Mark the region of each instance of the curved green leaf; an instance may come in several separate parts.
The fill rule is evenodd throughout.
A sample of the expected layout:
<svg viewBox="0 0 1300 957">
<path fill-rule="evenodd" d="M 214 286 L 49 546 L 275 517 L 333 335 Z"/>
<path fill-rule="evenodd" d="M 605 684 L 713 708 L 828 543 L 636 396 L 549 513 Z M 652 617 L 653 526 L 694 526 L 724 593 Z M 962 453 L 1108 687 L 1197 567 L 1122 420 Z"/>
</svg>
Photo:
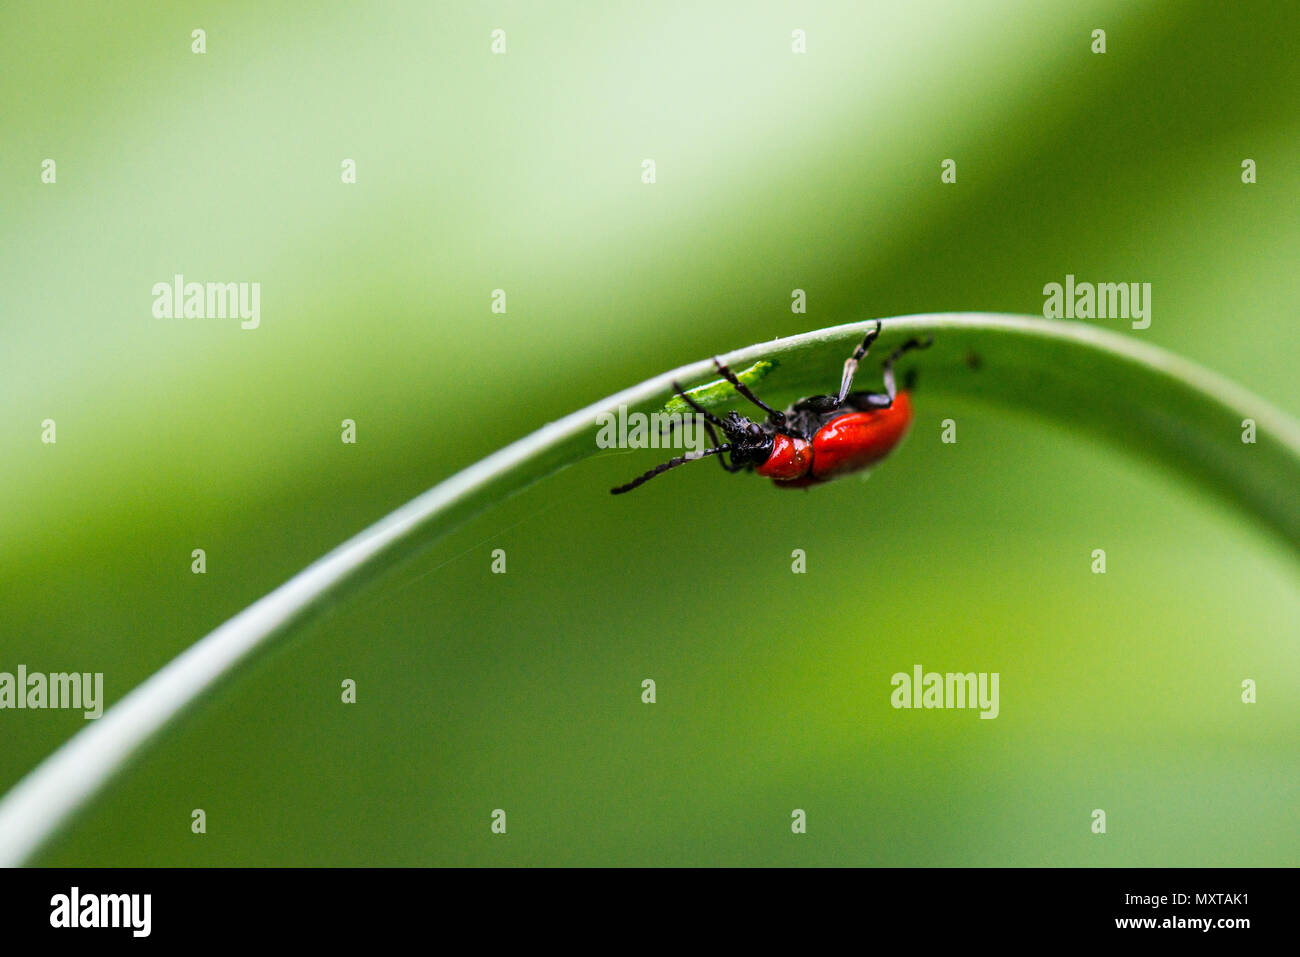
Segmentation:
<svg viewBox="0 0 1300 957">
<path fill-rule="evenodd" d="M 1012 316 L 947 314 L 887 319 L 876 354 L 914 335 L 933 334 L 934 348 L 908 358 L 920 374 L 922 392 L 961 393 L 1050 416 L 1065 428 L 1101 436 L 1162 462 L 1235 503 L 1300 549 L 1300 425 L 1247 390 L 1204 369 L 1137 340 L 1088 325 Z M 711 379 L 691 392 L 703 406 L 736 407 L 735 395 L 719 381 L 707 359 L 655 377 L 550 424 L 451 477 L 363 531 L 194 644 L 49 757 L 0 801 L 0 866 L 24 862 L 152 738 L 196 700 L 294 626 L 400 561 L 425 549 L 470 518 L 549 475 L 596 452 L 596 415 L 626 406 L 629 411 L 674 411 L 670 383 Z M 752 346 L 724 357 L 751 385 L 761 381 L 764 395 L 774 402 L 825 390 L 829 369 L 834 373 L 872 323 L 853 323 Z M 1242 441 L 1247 418 L 1255 422 L 1256 442 Z"/>
</svg>

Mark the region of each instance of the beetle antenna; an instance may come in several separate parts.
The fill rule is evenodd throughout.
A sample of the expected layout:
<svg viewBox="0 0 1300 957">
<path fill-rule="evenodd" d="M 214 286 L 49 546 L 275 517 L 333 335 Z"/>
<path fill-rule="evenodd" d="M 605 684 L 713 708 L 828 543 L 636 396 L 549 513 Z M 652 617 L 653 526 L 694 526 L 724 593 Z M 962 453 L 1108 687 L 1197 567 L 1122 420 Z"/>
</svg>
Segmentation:
<svg viewBox="0 0 1300 957">
<path fill-rule="evenodd" d="M 725 429 L 725 423 L 718 417 L 698 404 L 691 396 L 686 393 L 678 383 L 674 381 L 673 384 L 678 396 L 697 413 L 704 417 L 706 421 Z"/>
<path fill-rule="evenodd" d="M 698 404 L 675 383 L 674 384 L 679 396 L 703 418 L 703 427 L 710 441 L 715 447 L 721 444 L 714 430 L 714 424 L 726 432 L 728 425 Z M 719 464 L 725 471 L 734 473 L 743 470 L 742 466 L 733 465 L 729 466 L 724 458 L 718 457 Z"/>
<path fill-rule="evenodd" d="M 709 433 L 713 442 L 717 444 L 716 438 L 712 436 L 710 423 L 725 430 L 726 426 L 721 419 L 701 406 L 692 399 L 678 382 L 674 380 L 672 386 L 676 396 L 682 399 L 685 403 L 705 420 L 705 428 Z M 671 436 L 678 425 L 682 423 L 686 416 L 678 418 L 674 415 L 661 432 L 661 436 Z"/>
<path fill-rule="evenodd" d="M 633 490 L 658 475 L 692 461 L 731 450 L 734 447 L 730 444 L 723 444 L 718 446 L 698 451 L 693 451 L 673 458 L 648 471 L 639 477 L 624 485 L 611 489 L 611 494 L 621 494 Z"/>
<path fill-rule="evenodd" d="M 731 384 L 740 395 L 768 413 L 770 421 L 778 425 L 784 425 L 785 421 L 784 413 L 769 406 L 748 388 L 734 373 L 730 368 L 717 357 L 712 360 L 718 373 Z"/>
</svg>

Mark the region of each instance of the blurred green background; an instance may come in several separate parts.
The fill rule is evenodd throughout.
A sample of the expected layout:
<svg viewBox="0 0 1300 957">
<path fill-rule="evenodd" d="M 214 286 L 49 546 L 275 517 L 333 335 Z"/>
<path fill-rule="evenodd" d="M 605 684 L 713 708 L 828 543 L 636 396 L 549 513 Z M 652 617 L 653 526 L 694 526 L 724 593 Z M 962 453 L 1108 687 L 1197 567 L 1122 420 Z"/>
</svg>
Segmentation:
<svg viewBox="0 0 1300 957">
<path fill-rule="evenodd" d="M 110 704 L 209 630 L 375 519 L 452 473 L 561 414 L 676 365 L 773 337 L 869 317 L 948 310 L 1041 313 L 1045 282 L 1151 281 L 1152 327 L 1098 321 L 1212 367 L 1299 415 L 1298 7 L 1273 3 L 665 3 L 6 3 L 0 10 L 0 494 L 0 669 L 103 671 Z M 623 499 L 606 490 L 659 461 L 654 451 L 595 457 L 505 503 L 242 672 L 149 751 L 38 859 L 43 864 L 509 864 L 1294 865 L 1300 857 L 1300 596 L 1295 555 L 1241 515 L 1170 474 L 1034 416 L 924 390 L 911 440 L 875 474 L 794 495 L 705 466 L 683 469 Z M 1001 672 L 1001 715 L 891 709 L 889 677 L 919 662 L 927 669 Z M 260 281 L 262 322 L 153 319 L 151 286 L 179 272 L 196 281 Z M 85 724 L 78 712 L 0 711 L 0 790 Z M 957 419 L 958 444 L 939 443 L 939 421 Z M 508 574 L 489 574 L 492 548 L 507 550 Z M 207 575 L 190 574 L 191 549 L 207 549 Z M 1090 574 L 1092 548 L 1107 549 L 1108 574 Z M 190 809 L 207 811 L 208 834 L 190 834 Z M 507 809 L 508 835 L 489 832 L 492 809 Z M 790 834 L 791 809 L 807 810 L 808 834 Z M 1258 704 L 1240 703 L 1241 679 L 1258 681 Z M 1092 809 L 1108 811 L 1108 834 L 1089 832 Z M 808 314 L 791 314 L 791 289 L 807 290 Z M 357 704 L 339 703 L 344 677 L 358 681 Z M 791 575 L 792 549 L 808 552 L 808 574 Z M 492 29 L 506 30 L 507 55 L 489 53 Z M 640 703 L 644 677 L 657 680 L 658 704 Z M 1242 159 L 1258 163 L 1258 184 L 1241 184 Z M 944 158 L 957 160 L 957 184 L 939 182 Z M 57 421 L 57 445 L 39 441 L 44 418 Z M 806 30 L 807 54 L 791 54 L 791 30 Z M 357 421 L 357 444 L 340 442 L 342 419 Z M 57 160 L 57 184 L 40 182 L 44 158 Z M 207 53 L 191 53 L 192 29 L 206 29 Z M 496 288 L 507 290 L 507 314 L 489 311 Z M 340 182 L 343 159 L 356 160 L 357 183 Z"/>
</svg>

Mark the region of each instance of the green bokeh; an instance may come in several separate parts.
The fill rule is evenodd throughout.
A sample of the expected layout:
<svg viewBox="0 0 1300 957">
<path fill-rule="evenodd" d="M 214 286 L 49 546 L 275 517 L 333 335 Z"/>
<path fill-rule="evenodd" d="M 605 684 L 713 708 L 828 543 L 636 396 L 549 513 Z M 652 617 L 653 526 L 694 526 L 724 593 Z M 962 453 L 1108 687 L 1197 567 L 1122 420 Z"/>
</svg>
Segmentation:
<svg viewBox="0 0 1300 957">
<path fill-rule="evenodd" d="M 1064 279 L 1152 282 L 1153 325 L 1137 335 L 1219 370 L 1297 415 L 1300 72 L 1293 50 L 1300 12 L 1284 4 L 859 3 L 814 4 L 168 4 L 10 3 L 0 10 L 0 494 L 0 669 L 104 671 L 110 701 L 338 542 L 454 471 L 560 415 L 680 363 L 769 338 L 855 319 L 947 309 L 1040 313 L 1043 284 Z M 147 754 L 39 859 L 49 864 L 903 864 L 1294 865 L 1300 857 L 1300 593 L 1294 556 L 1244 518 L 1167 473 L 1036 418 L 926 391 L 922 379 L 914 436 L 873 476 L 792 495 L 700 464 L 618 499 L 605 490 L 657 461 L 651 452 L 601 455 L 490 512 L 239 675 Z M 888 677 L 919 662 L 928 669 L 1001 672 L 1001 716 L 892 710 Z M 262 282 L 262 327 L 242 332 L 234 320 L 154 320 L 150 287 L 180 271 L 191 279 Z M 10 785 L 85 722 L 71 713 L 0 711 L 0 789 Z M 490 834 L 489 812 L 508 809 L 509 835 Z M 959 421 L 957 445 L 938 443 L 941 419 Z M 793 807 L 808 810 L 808 835 L 789 834 Z M 338 703 L 342 678 L 358 680 L 358 704 Z M 491 549 L 507 550 L 509 574 L 489 574 Z M 1109 834 L 1089 833 L 1091 809 L 1107 809 Z M 489 54 L 494 27 L 508 31 L 507 56 Z M 808 54 L 790 55 L 791 29 L 807 30 Z M 1244 677 L 1259 681 L 1259 703 L 1239 703 Z M 808 290 L 808 315 L 789 312 L 794 287 Z M 658 704 L 640 704 L 642 678 L 658 681 Z M 208 574 L 189 573 L 194 547 L 207 549 Z M 194 807 L 207 811 L 209 834 L 190 835 Z M 341 419 L 357 421 L 358 444 L 339 442 Z M 808 574 L 790 574 L 792 549 L 808 552 Z M 1091 30 L 1107 29 L 1107 54 L 1089 52 Z M 939 183 L 945 157 L 957 159 L 958 184 Z M 193 28 L 207 29 L 207 54 L 189 52 Z M 506 316 L 488 310 L 494 288 L 508 291 Z M 1258 162 L 1259 183 L 1240 183 L 1243 158 Z M 44 418 L 57 420 L 57 445 L 38 441 Z M 344 157 L 357 160 L 358 183 L 339 182 Z M 1107 575 L 1088 571 L 1096 547 L 1107 549 Z M 44 158 L 57 160 L 57 185 L 39 182 Z M 641 184 L 642 159 L 657 161 L 657 183 Z"/>
</svg>

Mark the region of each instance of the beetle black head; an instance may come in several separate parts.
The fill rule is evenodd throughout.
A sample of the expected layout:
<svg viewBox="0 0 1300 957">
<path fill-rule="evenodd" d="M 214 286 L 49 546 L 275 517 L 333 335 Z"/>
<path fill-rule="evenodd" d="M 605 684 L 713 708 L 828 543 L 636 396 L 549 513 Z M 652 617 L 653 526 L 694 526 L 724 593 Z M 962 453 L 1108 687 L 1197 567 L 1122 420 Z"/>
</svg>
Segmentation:
<svg viewBox="0 0 1300 957">
<path fill-rule="evenodd" d="M 774 441 L 772 433 L 769 429 L 731 410 L 722 421 L 722 429 L 731 448 L 731 461 L 734 466 L 760 465 L 770 456 Z"/>
</svg>

